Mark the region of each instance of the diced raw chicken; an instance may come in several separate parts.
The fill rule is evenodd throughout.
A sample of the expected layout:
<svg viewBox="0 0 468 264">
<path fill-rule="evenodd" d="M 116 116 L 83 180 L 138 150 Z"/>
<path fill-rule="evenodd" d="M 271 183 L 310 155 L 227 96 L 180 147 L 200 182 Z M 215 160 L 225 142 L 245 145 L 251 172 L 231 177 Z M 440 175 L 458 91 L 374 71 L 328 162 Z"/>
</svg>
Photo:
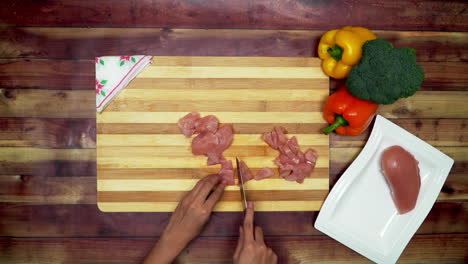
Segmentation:
<svg viewBox="0 0 468 264">
<path fill-rule="evenodd" d="M 225 181 L 227 185 L 233 185 L 235 184 L 234 179 L 234 171 L 233 167 L 232 162 L 227 160 L 223 160 L 222 162 L 221 160 L 221 168 L 218 174 L 218 175 L 222 178 L 220 179 Z"/>
<path fill-rule="evenodd" d="M 388 184 L 390 188 L 392 197 L 400 214 L 404 214 L 414 209 L 416 204 L 419 193 L 421 182 L 419 171 L 418 162 L 413 155 L 400 146 L 392 146 L 385 150 L 382 155 L 381 165 Z"/>
<path fill-rule="evenodd" d="M 282 127 L 274 127 L 273 131 L 264 133 L 262 137 L 265 142 L 271 147 L 276 150 L 277 150 L 279 145 L 283 145 L 287 140 L 285 133 L 287 133 L 286 129 Z"/>
<path fill-rule="evenodd" d="M 223 160 L 224 160 L 224 156 L 221 154 L 232 144 L 233 138 L 233 132 L 232 125 L 228 124 L 227 124 L 218 129 L 218 130 L 215 134 L 218 140 L 218 143 L 212 148 L 206 152 L 206 154 L 208 158 L 207 164 L 209 165 L 213 165 L 221 163 L 219 162 Z"/>
<path fill-rule="evenodd" d="M 289 181 L 295 181 L 299 183 L 303 182 L 305 178 L 310 176 L 315 166 L 318 155 L 316 151 L 312 149 L 308 149 L 304 154 L 300 149 L 296 136 L 289 139 L 285 136 L 286 129 L 279 127 L 275 127 L 273 131 L 264 133 L 262 139 L 270 146 L 280 152 L 280 154 L 274 161 L 277 166 L 278 164 L 280 176 Z"/>
<path fill-rule="evenodd" d="M 184 118 L 179 119 L 178 124 L 178 126 L 180 130 L 184 135 L 186 137 L 191 137 L 195 131 L 195 126 L 196 122 L 200 119 L 200 117 L 199 113 L 193 112 L 192 112 L 183 117 Z"/>
<path fill-rule="evenodd" d="M 217 118 L 213 115 L 208 115 L 195 121 L 194 127 L 195 129 L 195 133 L 211 132 L 214 133 L 218 130 L 218 126 L 219 122 Z"/>
<path fill-rule="evenodd" d="M 266 167 L 261 169 L 257 172 L 257 173 L 254 178 L 256 180 L 261 180 L 263 179 L 272 177 L 274 174 L 274 173 L 273 169 L 269 168 L 270 167 Z"/>
<path fill-rule="evenodd" d="M 240 167 L 241 168 L 239 168 L 242 175 L 242 180 L 243 178 L 244 183 L 254 178 L 250 170 L 247 165 L 246 165 L 244 161 L 240 161 L 239 163 Z"/>
<path fill-rule="evenodd" d="M 215 116 L 209 115 L 202 118 L 201 119 L 198 113 L 193 112 L 188 114 L 179 120 L 178 125 L 181 131 L 187 138 L 194 134 L 198 134 L 192 141 L 192 153 L 196 155 L 205 155 L 208 157 L 207 162 L 208 165 L 222 164 L 219 174 L 223 179 L 225 179 L 228 185 L 234 184 L 234 173 L 231 161 L 226 161 L 222 153 L 232 144 L 233 138 L 233 130 L 232 125 L 227 124 L 218 129 L 219 121 Z"/>
<path fill-rule="evenodd" d="M 192 153 L 195 155 L 204 155 L 216 148 L 219 144 L 219 139 L 217 135 L 213 133 L 209 132 L 205 132 L 196 136 L 192 141 Z"/>
</svg>

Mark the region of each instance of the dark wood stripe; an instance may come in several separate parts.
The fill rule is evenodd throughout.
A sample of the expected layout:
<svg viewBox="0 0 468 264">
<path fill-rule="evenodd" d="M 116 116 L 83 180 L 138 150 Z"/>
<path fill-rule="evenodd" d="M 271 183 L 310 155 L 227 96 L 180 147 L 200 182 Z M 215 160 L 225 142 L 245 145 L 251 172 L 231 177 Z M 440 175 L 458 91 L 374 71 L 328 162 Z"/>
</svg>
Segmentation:
<svg viewBox="0 0 468 264">
<path fill-rule="evenodd" d="M 21 237 L 91 237 L 104 236 L 108 237 L 135 236 L 157 236 L 161 234 L 172 213 L 102 213 L 95 204 L 34 204 L 21 202 L 19 203 L 0 203 L 0 223 L 2 236 Z M 322 233 L 314 228 L 313 223 L 319 212 L 255 212 L 255 223 L 263 228 L 265 234 L 279 236 L 290 236 L 321 235 Z M 468 201 L 450 201 L 448 202 L 436 202 L 427 217 L 418 230 L 416 234 L 431 234 L 464 233 L 468 232 Z M 238 236 L 238 227 L 243 221 L 243 214 L 239 212 L 214 212 L 201 235 L 206 236 Z"/>
<path fill-rule="evenodd" d="M 95 155 L 86 161 L 64 161 L 57 157 L 57 160 L 49 160 L 41 162 L 20 162 L 0 160 L 0 174 L 7 175 L 25 175 L 44 176 L 53 177 L 76 176 L 81 176 L 96 177 L 96 166 Z"/>
<path fill-rule="evenodd" d="M 105 191 L 101 192 L 98 192 L 98 202 L 178 202 L 189 192 L 177 191 L 162 191 L 160 192 L 144 191 L 112 192 Z M 266 191 L 258 190 L 252 191 L 246 190 L 246 195 L 250 201 L 309 201 L 322 200 L 328 195 L 328 190 L 289 190 L 285 191 L 277 190 L 270 190 Z M 240 191 L 225 191 L 224 192 L 221 198 L 222 201 L 241 201 Z"/>
<path fill-rule="evenodd" d="M 247 0 L 198 2 L 181 0 L 123 2 L 119 1 L 75 1 L 71 2 L 60 0 L 44 3 L 31 0 L 25 0 L 19 5 L 9 1 L 2 1 L 0 5 L 2 24 L 24 26 L 127 27 L 181 27 L 204 28 L 222 28 L 329 29 L 350 24 L 349 17 L 344 14 L 367 14 L 353 16 L 353 24 L 378 29 L 401 30 L 424 30 L 467 31 L 466 16 L 466 5 L 461 1 L 435 1 L 423 0 L 416 3 L 400 0 L 388 2 L 384 0 L 343 2 L 338 0 L 333 0 L 324 2 L 293 0 L 285 1 L 265 0 L 252 2 Z"/>
<path fill-rule="evenodd" d="M 137 123 L 133 124 L 105 123 L 100 123 L 97 127 L 97 134 L 181 134 L 180 130 L 176 124 L 172 123 L 150 124 L 152 123 L 145 124 Z M 261 134 L 270 130 L 276 126 L 281 126 L 287 129 L 288 132 L 292 134 L 307 134 L 318 131 L 324 127 L 324 124 L 296 123 L 287 124 L 285 123 L 255 124 L 235 123 L 234 128 L 236 134 Z"/>
<path fill-rule="evenodd" d="M 96 148 L 96 124 L 95 119 L 70 119 L 22 118 L 0 118 L 0 146 L 35 147 L 58 148 Z"/>
<path fill-rule="evenodd" d="M 1 88 L 34 89 L 77 90 L 94 90 L 95 71 L 94 60 L 55 60 L 33 59 L 0 59 L 0 80 Z M 463 62 L 421 62 L 420 65 L 424 68 L 425 74 L 425 80 L 420 90 L 446 91 L 463 90 L 468 90 L 468 76 L 465 74 L 468 70 L 468 65 Z M 232 83 L 217 83 L 209 85 L 200 85 L 205 81 L 202 79 L 165 79 L 165 87 L 177 89 L 185 86 L 179 85 L 187 82 L 193 83 L 190 87 L 207 87 L 211 88 L 221 85 L 226 88 L 241 88 Z M 275 84 L 283 81 L 276 79 L 252 79 L 252 84 L 257 89 L 264 87 L 268 88 L 270 84 Z M 141 88 L 148 87 L 139 79 L 134 79 L 126 89 Z M 330 86 L 331 90 L 335 90 L 345 84 L 345 80 L 340 80 L 330 79 Z M 288 89 L 302 88 L 300 79 L 293 79 L 293 83 L 288 83 Z M 151 82 L 155 86 L 159 85 L 159 82 Z M 314 80 L 306 80 L 309 82 Z"/>
<path fill-rule="evenodd" d="M 101 179 L 200 179 L 206 176 L 211 174 L 215 174 L 219 172 L 219 164 L 217 167 L 209 168 L 190 169 L 186 168 L 178 169 L 144 169 L 140 168 L 134 169 L 98 169 L 98 178 Z M 315 168 L 311 176 L 313 178 L 329 178 L 329 168 Z M 272 178 L 280 178 L 278 171 L 274 168 L 275 174 Z M 254 175 L 258 172 L 259 168 L 252 168 L 251 171 Z"/>
<path fill-rule="evenodd" d="M 0 238 L 0 248 L 2 248 L 2 260 L 7 263 L 47 263 L 56 258 L 67 263 L 82 263 L 85 259 L 91 262 L 120 263 L 140 263 L 148 253 L 154 245 L 157 238 L 152 237 L 138 238 L 59 238 L 55 239 L 45 238 Z M 279 263 L 292 263 L 298 260 L 305 260 L 312 263 L 319 262 L 346 262 L 361 263 L 368 262 L 368 260 L 340 243 L 325 235 L 315 236 L 296 236 L 284 237 L 272 236 L 264 230 L 265 242 L 278 256 Z M 446 234 L 442 235 L 417 235 L 413 237 L 410 243 L 398 260 L 403 263 L 418 262 L 433 264 L 438 263 L 463 263 L 466 258 L 466 249 L 468 245 L 468 234 Z M 200 237 L 194 240 L 174 262 L 184 262 L 197 264 L 202 263 L 230 263 L 239 237 L 235 236 L 231 237 Z M 277 225 L 293 225 L 293 222 L 285 223 L 279 221 Z"/>
<path fill-rule="evenodd" d="M 4 40 L 4 47 L 0 52 L 0 57 L 8 58 L 23 57 L 35 58 L 80 59 L 93 59 L 98 56 L 121 54 L 147 54 L 157 56 L 262 56 L 304 57 L 317 56 L 316 47 L 324 30 L 310 31 L 264 30 L 209 30 L 179 29 L 105 28 L 39 28 L 5 27 L 0 29 L 0 33 Z M 416 49 L 419 61 L 443 61 L 462 62 L 468 60 L 468 41 L 465 33 L 442 32 L 394 31 L 375 31 L 377 35 L 392 42 L 395 47 L 411 47 Z"/>
</svg>

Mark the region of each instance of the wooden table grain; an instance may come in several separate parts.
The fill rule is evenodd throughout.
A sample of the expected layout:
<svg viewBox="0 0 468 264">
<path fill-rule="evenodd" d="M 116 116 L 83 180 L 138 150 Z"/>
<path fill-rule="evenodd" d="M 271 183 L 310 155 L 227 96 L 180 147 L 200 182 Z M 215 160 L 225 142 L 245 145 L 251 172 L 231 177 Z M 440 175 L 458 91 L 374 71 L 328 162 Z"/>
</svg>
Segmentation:
<svg viewBox="0 0 468 264">
<path fill-rule="evenodd" d="M 101 213 L 96 206 L 96 142 L 94 72 L 94 57 L 106 55 L 147 54 L 162 56 L 317 56 L 316 48 L 319 38 L 326 30 L 347 25 L 367 26 L 398 47 L 408 46 L 416 49 L 419 62 L 426 72 L 426 78 L 421 89 L 415 96 L 381 108 L 380 113 L 452 157 L 455 163 L 436 203 L 400 258 L 400 263 L 467 263 L 468 253 L 468 3 L 461 1 L 392 1 L 378 0 L 351 1 L 259 0 L 255 1 L 161 0 L 121 1 L 117 0 L 71 1 L 60 0 L 44 1 L 0 1 L 0 153 L 0 263 L 139 263 L 157 238 L 170 217 L 170 213 Z M 313 228 L 317 212 L 262 212 L 256 214 L 256 222 L 264 228 L 267 243 L 277 252 L 282 263 L 335 263 L 339 262 L 368 263 L 366 259 Z M 178 258 L 177 263 L 229 263 L 236 241 L 237 229 L 243 217 L 240 213 L 215 212 L 201 235 Z M 330 181 L 332 186 L 362 148 L 370 133 L 356 137 L 330 136 Z M 331 80 L 330 85 L 332 92 L 344 82 Z"/>
</svg>

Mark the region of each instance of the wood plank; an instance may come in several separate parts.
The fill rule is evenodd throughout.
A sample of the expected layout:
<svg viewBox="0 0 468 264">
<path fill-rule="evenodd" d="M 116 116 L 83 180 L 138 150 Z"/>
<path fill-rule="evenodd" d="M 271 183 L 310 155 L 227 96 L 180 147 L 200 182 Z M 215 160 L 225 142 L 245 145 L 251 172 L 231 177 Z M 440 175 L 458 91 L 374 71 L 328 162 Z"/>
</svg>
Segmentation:
<svg viewBox="0 0 468 264">
<path fill-rule="evenodd" d="M 0 160 L 0 174 L 9 175 L 29 175 L 52 176 L 96 176 L 96 153 L 95 149 L 47 149 L 24 147 L 19 148 L 3 147 L 0 150 L 1 155 Z"/>
<path fill-rule="evenodd" d="M 174 178 L 183 179 L 199 179 L 203 178 L 208 175 L 218 173 L 219 168 L 212 166 L 208 168 L 200 168 L 196 169 L 188 168 L 175 168 L 163 169 L 159 168 L 155 169 L 144 169 L 140 168 L 124 169 L 117 169 L 109 168 L 104 169 L 100 168 L 99 171 L 99 178 L 102 179 L 170 179 Z M 328 178 L 329 176 L 328 168 L 315 168 L 313 172 L 313 178 Z M 270 178 L 280 178 L 278 171 L 274 170 L 275 174 Z M 258 172 L 259 168 L 250 168 L 252 173 L 255 174 Z"/>
<path fill-rule="evenodd" d="M 199 180 L 197 179 L 135 179 L 131 180 L 123 179 L 97 179 L 97 187 L 98 191 L 116 192 L 127 191 L 187 191 L 192 190 L 195 185 Z M 296 182 L 286 181 L 283 179 L 264 179 L 260 181 L 252 180 L 245 182 L 245 189 L 250 191 L 259 190 L 323 190 L 323 188 L 328 189 L 328 185 L 329 183 L 327 178 L 308 178 L 301 184 L 297 184 Z M 240 187 L 236 185 L 225 186 L 225 191 L 229 191 L 233 190 L 238 191 Z"/>
<path fill-rule="evenodd" d="M 41 118 L 0 118 L 0 146 L 11 147 L 70 148 L 95 148 L 95 134 L 96 126 L 95 119 L 65 119 L 59 118 L 55 119 Z M 434 146 L 467 146 L 468 131 L 464 128 L 468 127 L 467 119 L 390 119 L 393 122 Z M 139 124 L 133 123 L 128 126 L 124 124 L 100 124 L 97 133 L 102 134 L 180 134 L 180 130 L 175 123 L 153 124 Z M 281 124 L 277 123 L 252 125 L 241 123 L 235 123 L 235 131 L 239 134 L 260 134 L 276 126 L 283 126 L 292 134 L 304 134 L 310 131 L 317 131 L 324 126 L 320 124 Z M 333 133 L 330 137 L 330 143 L 332 147 L 363 147 L 372 129 L 368 129 L 361 135 L 354 137 L 341 136 Z M 247 153 L 260 150 L 246 148 Z M 227 153 L 237 148 L 234 146 L 229 149 Z"/>
<path fill-rule="evenodd" d="M 95 148 L 96 144 L 96 126 L 95 119 L 56 119 L 34 118 L 13 118 L 0 118 L 0 146 L 5 147 L 34 147 L 57 148 Z"/>
<path fill-rule="evenodd" d="M 252 89 L 252 87 L 259 90 L 282 89 L 303 89 L 306 87 L 313 89 L 329 82 L 329 78 L 321 78 L 309 79 L 305 78 L 291 79 L 286 82 L 280 78 L 244 78 L 240 79 L 224 78 L 220 78 L 219 75 L 215 78 L 204 79 L 198 78 L 188 78 L 184 79 L 178 78 L 135 78 L 125 89 L 193 89 L 198 90 L 231 89 L 241 90 Z M 158 57 L 153 57 L 153 64 L 149 67 L 153 67 L 157 70 Z M 262 58 L 275 59 L 275 57 L 260 57 Z M 211 57 L 191 57 L 194 58 L 213 58 Z M 276 67 L 279 65 L 271 64 L 270 67 Z M 306 60 L 308 61 L 319 62 L 318 60 Z M 185 57 L 174 57 L 177 58 L 187 58 Z M 225 57 L 228 58 L 236 58 L 234 57 Z M 294 58 L 297 59 L 305 59 L 303 58 Z"/>
<path fill-rule="evenodd" d="M 323 72 L 320 67 L 311 68 L 305 67 L 245 67 L 237 66 L 225 67 L 221 66 L 217 67 L 205 66 L 195 66 L 191 67 L 183 66 L 159 66 L 157 67 L 149 67 L 143 72 L 139 74 L 139 78 L 210 78 L 208 79 L 221 77 L 230 79 L 241 78 L 268 78 L 291 79 L 289 78 L 305 79 L 326 78 L 326 76 Z"/>
<path fill-rule="evenodd" d="M 96 118 L 94 91 L 41 90 L 33 89 L 0 89 L 0 117 L 21 117 L 52 118 Z M 380 107 L 379 113 L 388 118 L 465 118 L 468 108 L 468 104 L 463 103 L 468 99 L 468 91 L 420 91 L 414 96 L 407 99 L 401 99 L 394 104 Z M 265 104 L 260 107 L 265 110 Z M 445 98 L 442 102 L 441 97 Z M 102 115 L 106 115 L 105 111 Z"/>
<path fill-rule="evenodd" d="M 4 2 L 0 5 L 0 15 L 4 24 L 20 26 L 64 26 L 87 27 L 91 26 L 102 27 L 181 27 L 204 28 L 260 28 L 267 29 L 271 28 L 292 29 L 326 29 L 348 25 L 350 20 L 345 16 L 329 16 L 330 13 L 341 14 L 366 14 L 366 16 L 353 16 L 353 24 L 378 29 L 403 30 L 425 30 L 464 31 L 468 30 L 466 22 L 467 18 L 465 7 L 462 2 L 450 1 L 430 1 L 426 0 L 415 3 L 400 0 L 391 2 L 381 0 L 375 1 L 362 1 L 345 3 L 335 0 L 324 3 L 311 1 L 282 1 L 266 0 L 251 2 L 245 0 L 220 2 L 216 1 L 204 2 L 196 2 L 184 0 L 168 1 L 140 1 L 132 3 L 113 1 L 55 1 L 45 4 L 28 0 L 23 3 L 24 7 L 20 6 L 8 1 Z M 98 17 L 94 14 L 103 14 Z"/>
<path fill-rule="evenodd" d="M 0 52 L 0 57 L 6 58 L 25 57 L 31 58 L 78 59 L 93 59 L 97 56 L 131 54 L 135 53 L 168 56 L 248 56 L 301 57 L 317 56 L 316 49 L 319 40 L 324 30 L 307 31 L 301 30 L 266 30 L 212 29 L 208 30 L 202 29 L 118 28 L 59 28 L 37 27 L 5 27 L 0 29 L 0 34 L 4 37 L 3 48 Z M 386 31 L 374 31 L 379 37 L 389 40 L 397 47 L 409 46 L 416 49 L 419 61 L 441 61 L 462 62 L 468 60 L 467 43 L 466 33 L 456 32 Z"/>
<path fill-rule="evenodd" d="M 178 205 L 178 202 L 153 202 L 149 201 L 141 202 L 103 202 L 99 201 L 98 206 L 99 209 L 104 212 L 170 212 L 175 210 Z M 318 199 L 313 201 L 307 200 L 303 201 L 299 200 L 289 201 L 255 201 L 255 207 L 257 211 L 263 211 L 268 212 L 273 211 L 277 212 L 290 211 L 318 211 L 322 206 L 323 200 L 327 197 L 323 196 Z M 244 209 L 243 205 L 237 201 L 220 201 L 214 206 L 213 211 L 218 212 L 242 212 Z"/>
<path fill-rule="evenodd" d="M 321 112 L 199 112 L 202 116 L 209 115 L 214 115 L 224 123 L 248 123 L 252 124 L 259 123 L 290 123 L 294 122 L 299 123 L 316 123 L 320 120 L 324 120 Z M 96 123 L 177 123 L 179 119 L 186 115 L 189 112 L 109 112 L 105 111 L 97 115 Z"/>
<path fill-rule="evenodd" d="M 128 147 L 172 146 L 176 146 L 189 148 L 191 145 L 192 138 L 187 138 L 180 134 L 154 134 L 150 135 L 120 134 L 97 134 L 98 146 L 101 147 L 111 146 Z M 306 146 L 324 146 L 328 145 L 328 136 L 321 134 L 314 134 L 288 134 L 290 137 L 295 136 L 300 144 Z M 231 146 L 268 146 L 263 140 L 260 134 L 234 134 L 234 139 Z"/>
<path fill-rule="evenodd" d="M 139 112 L 150 112 L 154 111 L 163 112 L 190 112 L 195 109 L 199 109 L 204 112 L 215 112 L 221 109 L 224 111 L 239 112 L 265 112 L 269 111 L 276 112 L 321 112 L 323 108 L 323 101 L 325 101 L 325 95 L 321 96 L 322 102 L 317 98 L 312 100 L 290 101 L 269 101 L 239 100 L 204 100 L 203 95 L 198 95 L 202 100 L 192 101 L 188 100 L 183 102 L 183 104 L 175 100 L 149 100 L 145 98 L 141 100 L 121 101 L 113 101 L 106 109 L 103 113 L 110 112 L 119 112 L 130 111 L 134 113 Z"/>
<path fill-rule="evenodd" d="M 162 145 L 154 146 L 124 146 L 120 145 L 112 146 L 100 146 L 97 150 L 98 156 L 107 157 L 143 157 L 147 156 L 160 157 L 176 157 L 184 156 L 188 157 L 193 156 L 190 145 L 182 146 L 176 146 L 166 145 L 163 143 Z M 230 146 L 227 150 L 223 152 L 223 155 L 228 156 L 246 157 L 253 156 L 266 156 L 273 159 L 280 155 L 278 151 L 270 147 L 259 142 L 263 146 L 257 146 L 256 144 L 244 145 L 240 142 L 242 144 L 238 145 Z M 324 152 L 324 156 L 318 156 L 328 160 L 328 144 L 314 145 L 306 145 L 301 143 L 300 149 L 305 152 L 310 148 L 315 149 L 319 154 Z"/>
<path fill-rule="evenodd" d="M 102 213 L 95 204 L 33 204 L 21 202 L 19 203 L 0 203 L 0 236 L 23 237 L 93 237 L 104 236 L 108 237 L 131 236 L 157 236 L 161 234 L 169 219 L 171 213 Z M 307 211 L 309 212 L 255 212 L 255 223 L 262 227 L 266 234 L 274 236 L 294 236 L 317 235 L 323 234 L 315 229 L 312 223 L 316 219 L 318 212 Z M 468 233 L 468 226 L 464 223 L 468 222 L 468 201 L 447 201 L 435 203 L 429 214 L 416 233 L 418 234 Z M 202 233 L 202 236 L 238 236 L 238 226 L 242 223 L 243 214 L 239 212 L 214 212 Z"/>
<path fill-rule="evenodd" d="M 0 178 L 0 201 L 7 203 L 23 203 L 46 204 L 96 204 L 96 181 L 95 177 L 53 177 L 43 176 L 21 175 L 2 175 Z"/>
<path fill-rule="evenodd" d="M 468 119 L 417 119 L 389 119 L 393 122 L 428 143 L 436 147 L 464 146 L 468 146 L 468 132 L 466 128 L 468 125 Z M 332 147 L 363 147 L 367 141 L 373 126 L 373 122 L 369 128 L 361 135 L 352 137 L 339 135 L 335 134 L 331 134 L 330 141 Z"/>
<path fill-rule="evenodd" d="M 94 61 L 90 60 L 70 60 L 24 59 L 0 59 L 0 80 L 1 88 L 26 88 L 35 89 L 82 90 L 95 89 L 95 70 Z"/>
<path fill-rule="evenodd" d="M 98 169 L 115 168 L 142 168 L 146 169 L 155 168 L 193 168 L 193 169 L 210 167 L 206 163 L 207 161 L 206 156 L 172 157 L 140 157 L 136 158 L 130 157 L 101 157 L 97 156 Z M 274 161 L 271 157 L 257 156 L 250 156 L 248 157 L 243 157 L 243 161 L 253 168 L 271 167 L 275 167 Z M 318 159 L 316 165 L 317 168 L 324 168 L 328 167 L 328 160 L 322 159 Z M 226 160 L 235 160 L 235 157 L 226 156 Z"/>
<path fill-rule="evenodd" d="M 132 123 L 128 124 L 110 123 L 100 124 L 97 130 L 97 134 L 180 134 L 180 130 L 176 123 L 161 123 L 157 124 L 147 123 Z M 276 126 L 283 126 L 290 134 L 305 134 L 311 131 L 318 131 L 324 127 L 324 124 L 312 123 L 275 123 L 257 124 L 253 127 L 252 124 L 242 123 L 236 123 L 234 129 L 237 134 L 262 134 Z M 108 107 L 114 106 L 116 104 L 112 104 Z M 1 133 L 0 135 L 0 142 L 1 140 Z"/>
<path fill-rule="evenodd" d="M 393 104 L 389 105 L 383 105 L 379 107 L 378 113 L 388 118 L 466 118 L 466 113 L 468 113 L 468 104 L 465 103 L 468 99 L 468 92 L 460 92 L 454 91 L 450 92 L 428 91 L 424 91 L 422 92 L 417 92 L 414 96 L 399 100 Z M 444 101 L 440 99 L 444 97 Z"/>
<path fill-rule="evenodd" d="M 70 90 L 94 90 L 94 60 L 57 60 L 35 59 L 19 59 L 0 59 L 0 81 L 2 88 L 12 88 Z M 468 77 L 466 73 L 468 65 L 463 62 L 419 62 L 425 72 L 425 79 L 420 90 L 441 90 L 448 91 L 468 89 Z M 216 89 L 221 86 L 230 89 L 244 89 L 248 87 L 254 86 L 258 89 L 268 89 L 282 85 L 283 88 L 294 89 L 303 88 L 305 82 L 314 83 L 314 86 L 319 86 L 323 81 L 322 79 L 312 80 L 291 80 L 285 85 L 282 80 L 268 79 L 244 79 L 241 86 L 236 82 L 227 82 L 227 79 L 208 79 L 210 80 L 196 79 L 183 80 L 179 79 L 164 79 L 164 88 L 169 89 L 177 89 L 181 87 L 212 89 Z M 138 79 L 133 80 L 126 89 L 146 89 L 160 86 L 159 80 L 147 79 Z M 341 85 L 345 83 L 341 80 L 330 79 L 330 89 L 335 90 Z M 158 62 L 154 60 L 154 65 Z"/>
<path fill-rule="evenodd" d="M 183 101 L 193 101 L 202 100 L 211 101 L 215 100 L 228 101 L 235 99 L 234 101 L 305 101 L 320 102 L 329 95 L 329 90 L 321 89 L 256 89 L 250 86 L 250 89 L 242 91 L 241 95 L 238 89 L 217 89 L 215 93 L 210 89 L 127 89 L 123 90 L 118 97 L 119 101 L 134 100 L 152 100 Z"/>
<path fill-rule="evenodd" d="M 169 191 L 165 192 L 153 191 L 123 191 L 115 192 L 99 191 L 99 201 L 106 203 L 123 202 L 136 203 L 149 201 L 156 202 L 180 202 L 181 200 L 189 191 Z M 278 190 L 246 190 L 246 195 L 250 201 L 298 201 L 296 200 L 312 201 L 322 199 L 327 196 L 328 192 L 327 190 L 290 190 L 286 191 Z M 224 201 L 230 201 L 239 202 L 242 198 L 239 190 L 225 190 L 221 198 Z"/>
<path fill-rule="evenodd" d="M 7 263 L 80 263 L 84 262 L 129 263 L 140 263 L 155 242 L 156 238 L 62 238 L 52 239 L 30 238 L 1 238 L 0 245 L 3 249 L 2 262 Z M 326 236 L 269 237 L 267 233 L 265 239 L 266 244 L 272 248 L 279 257 L 279 263 L 293 262 L 311 262 L 332 263 L 348 261 L 355 263 L 369 263 L 368 260 L 341 244 Z M 423 262 L 428 263 L 463 263 L 468 245 L 468 234 L 452 234 L 450 235 L 417 235 L 412 239 L 400 258 L 398 262 L 405 263 Z M 187 263 L 222 263 L 232 261 L 232 254 L 238 241 L 236 237 L 217 238 L 213 237 L 200 237 L 191 243 L 178 257 L 176 262 Z"/>
<path fill-rule="evenodd" d="M 95 118 L 96 114 L 95 105 L 95 92 L 90 90 L 67 91 L 63 90 L 47 90 L 25 89 L 0 89 L 0 117 L 38 117 L 61 118 Z"/>
</svg>

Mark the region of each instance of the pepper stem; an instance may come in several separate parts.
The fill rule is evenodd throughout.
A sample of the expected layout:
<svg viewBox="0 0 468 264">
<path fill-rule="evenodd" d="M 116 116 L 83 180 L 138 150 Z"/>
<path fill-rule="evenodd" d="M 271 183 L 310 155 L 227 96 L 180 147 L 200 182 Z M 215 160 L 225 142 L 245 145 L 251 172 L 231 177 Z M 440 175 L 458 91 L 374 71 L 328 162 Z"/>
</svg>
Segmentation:
<svg viewBox="0 0 468 264">
<path fill-rule="evenodd" d="M 328 127 L 323 129 L 323 133 L 327 135 L 331 133 L 333 131 L 340 126 L 348 126 L 349 124 L 343 117 L 342 115 L 337 115 L 339 114 L 335 115 L 335 122 Z"/>
<path fill-rule="evenodd" d="M 330 55 L 333 58 L 337 61 L 340 61 L 342 58 L 343 50 L 340 46 L 336 45 L 331 48 L 328 48 L 327 51 Z"/>
</svg>

